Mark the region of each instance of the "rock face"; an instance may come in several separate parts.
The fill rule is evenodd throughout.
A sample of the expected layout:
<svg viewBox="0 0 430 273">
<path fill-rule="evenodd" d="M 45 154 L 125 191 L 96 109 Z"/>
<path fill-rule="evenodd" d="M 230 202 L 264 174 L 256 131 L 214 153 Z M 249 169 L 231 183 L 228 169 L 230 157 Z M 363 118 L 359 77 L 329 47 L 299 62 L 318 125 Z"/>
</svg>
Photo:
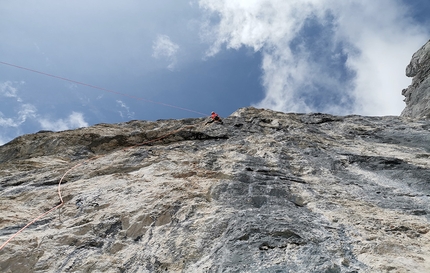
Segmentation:
<svg viewBox="0 0 430 273">
<path fill-rule="evenodd" d="M 403 90 L 401 94 L 405 96 L 406 107 L 401 114 L 401 116 L 405 117 L 421 119 L 430 119 L 430 41 L 414 54 L 410 63 L 406 69 L 406 75 L 409 77 L 413 77 L 412 84 L 408 88 Z"/>
<path fill-rule="evenodd" d="M 0 251 L 0 272 L 292 272 L 296 273 L 323 272 L 328 273 L 351 272 L 430 272 L 430 120 L 411 121 L 398 117 L 333 116 L 326 114 L 289 114 L 254 108 L 242 108 L 223 120 L 225 125 L 215 124 L 204 125 L 204 119 L 165 120 L 154 122 L 138 121 L 109 125 L 105 124 L 64 132 L 41 132 L 20 137 L 0 148 L 0 243 L 4 242 L 34 217 L 58 204 L 57 185 L 61 177 L 69 170 L 62 183 L 63 206 L 26 229 Z"/>
</svg>

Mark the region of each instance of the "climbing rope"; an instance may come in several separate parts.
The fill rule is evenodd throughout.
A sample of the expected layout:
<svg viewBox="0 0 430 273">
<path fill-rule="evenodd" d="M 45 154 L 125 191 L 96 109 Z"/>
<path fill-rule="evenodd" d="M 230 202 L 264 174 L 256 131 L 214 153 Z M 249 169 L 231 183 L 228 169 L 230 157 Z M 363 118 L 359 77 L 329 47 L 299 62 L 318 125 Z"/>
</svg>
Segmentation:
<svg viewBox="0 0 430 273">
<path fill-rule="evenodd" d="M 14 234 L 4 243 L 0 247 L 0 251 L 11 241 L 18 235 L 28 227 L 42 218 L 49 214 L 53 211 L 63 206 L 64 202 L 61 193 L 61 184 L 67 174 L 73 170 L 86 163 L 93 160 L 94 160 L 102 157 L 106 155 L 98 155 L 85 160 L 69 169 L 65 172 L 59 181 L 58 186 L 58 194 L 60 201 L 60 203 L 46 212 L 40 215 L 35 218 Z M 169 136 L 177 133 L 184 130 L 193 128 L 197 126 L 197 125 L 191 125 L 185 126 L 154 139 L 139 143 L 123 149 L 125 151 L 137 147 L 150 144 L 161 140 Z"/>
<path fill-rule="evenodd" d="M 24 70 L 43 75 L 69 82 L 84 86 L 123 96 L 134 99 L 169 107 L 178 109 L 198 114 L 206 117 L 206 114 L 193 110 L 173 105 L 147 99 L 111 90 L 97 86 L 81 82 L 40 71 L 4 62 L 0 61 L 0 64 L 13 67 Z M 28 227 L 34 223 L 47 215 L 53 211 L 63 206 L 64 202 L 61 193 L 61 184 L 64 178 L 69 172 L 90 161 L 102 157 L 102 155 L 98 155 L 100 156 L 95 156 L 80 163 L 67 170 L 61 178 L 58 184 L 58 195 L 61 203 L 35 218 L 8 239 L 5 243 L 0 246 L 1 251 L 7 244 Z M 190 129 L 198 125 L 188 125 L 168 133 L 155 139 L 140 143 L 129 147 L 123 150 L 131 149 L 140 146 L 149 144 L 163 139 L 169 136 L 177 133 L 186 129 Z"/>
<path fill-rule="evenodd" d="M 43 75 L 58 79 L 69 82 L 84 86 L 115 94 L 134 99 L 164 106 L 194 113 L 204 116 L 207 116 L 204 113 L 186 108 L 164 103 L 143 98 L 111 90 L 101 87 L 81 82 L 63 77 L 32 69 L 0 61 L 0 64 L 13 67 L 24 70 Z"/>
</svg>

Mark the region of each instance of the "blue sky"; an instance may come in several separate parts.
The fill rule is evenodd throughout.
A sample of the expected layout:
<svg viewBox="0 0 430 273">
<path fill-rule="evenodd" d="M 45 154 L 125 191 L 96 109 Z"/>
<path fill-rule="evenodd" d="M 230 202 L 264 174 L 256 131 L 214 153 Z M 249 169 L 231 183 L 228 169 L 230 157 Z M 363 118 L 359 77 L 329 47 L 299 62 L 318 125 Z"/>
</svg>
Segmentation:
<svg viewBox="0 0 430 273">
<path fill-rule="evenodd" d="M 151 120 L 174 118 L 201 117 L 201 113 L 217 112 L 226 117 L 240 107 L 253 106 L 289 112 L 323 112 L 342 115 L 350 114 L 373 115 L 399 115 L 404 107 L 401 91 L 411 83 L 404 71 L 412 56 L 430 37 L 430 2 L 426 0 L 403 1 L 399 0 L 299 0 L 171 0 L 155 1 L 125 0 L 120 2 L 109 0 L 40 0 L 5 0 L 0 3 L 0 62 L 16 65 L 96 86 L 142 99 L 139 100 L 35 73 L 0 63 L 0 145 L 20 135 L 45 130 L 65 130 L 101 123 L 115 123 L 134 119 Z M 187 111 L 146 101 L 149 100 L 192 110 Z"/>
</svg>

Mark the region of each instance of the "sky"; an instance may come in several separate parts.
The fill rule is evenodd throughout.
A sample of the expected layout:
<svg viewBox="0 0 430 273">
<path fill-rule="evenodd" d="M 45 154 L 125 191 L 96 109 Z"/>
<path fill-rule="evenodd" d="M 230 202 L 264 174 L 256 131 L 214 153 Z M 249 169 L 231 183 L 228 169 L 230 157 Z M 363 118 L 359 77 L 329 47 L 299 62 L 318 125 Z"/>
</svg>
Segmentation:
<svg viewBox="0 0 430 273">
<path fill-rule="evenodd" d="M 89 126 L 100 123 L 114 123 L 136 120 L 177 119 L 209 116 L 212 110 L 225 117 L 242 107 L 252 106 L 286 112 L 321 112 L 339 115 L 357 114 L 374 116 L 399 115 L 405 106 L 401 93 L 412 81 L 405 76 L 405 69 L 413 54 L 430 39 L 430 1 L 426 0 L 201 0 L 125 0 L 121 1 L 105 0 L 0 0 L 0 146 L 18 136 L 45 130 L 57 131 Z"/>
</svg>

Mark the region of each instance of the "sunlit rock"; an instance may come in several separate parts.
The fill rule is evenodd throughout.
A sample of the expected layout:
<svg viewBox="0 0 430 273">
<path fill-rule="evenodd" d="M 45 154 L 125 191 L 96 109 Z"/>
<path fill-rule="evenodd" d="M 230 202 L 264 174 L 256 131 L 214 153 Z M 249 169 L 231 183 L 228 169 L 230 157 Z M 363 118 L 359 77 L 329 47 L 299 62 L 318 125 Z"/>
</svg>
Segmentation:
<svg viewBox="0 0 430 273">
<path fill-rule="evenodd" d="M 423 119 L 430 119 L 430 41 L 414 54 L 410 63 L 406 69 L 406 75 L 409 77 L 413 77 L 412 83 L 408 88 L 403 90 L 401 94 L 405 96 L 406 107 L 401 114 L 401 116 L 405 117 Z"/>
<path fill-rule="evenodd" d="M 290 114 L 255 108 L 242 108 L 223 120 L 224 124 L 204 125 L 205 119 L 167 120 L 154 122 L 138 121 L 110 125 L 104 124 L 63 132 L 44 132 L 20 137 L 0 148 L 0 239 L 2 243 L 34 217 L 58 204 L 57 184 L 61 176 L 73 166 L 85 162 L 67 174 L 61 187 L 65 206 L 32 225 L 0 251 L 0 272 L 388 272 L 430 272 L 430 142 L 430 121 L 410 121 L 396 117 L 333 116 L 326 114 Z"/>
</svg>

